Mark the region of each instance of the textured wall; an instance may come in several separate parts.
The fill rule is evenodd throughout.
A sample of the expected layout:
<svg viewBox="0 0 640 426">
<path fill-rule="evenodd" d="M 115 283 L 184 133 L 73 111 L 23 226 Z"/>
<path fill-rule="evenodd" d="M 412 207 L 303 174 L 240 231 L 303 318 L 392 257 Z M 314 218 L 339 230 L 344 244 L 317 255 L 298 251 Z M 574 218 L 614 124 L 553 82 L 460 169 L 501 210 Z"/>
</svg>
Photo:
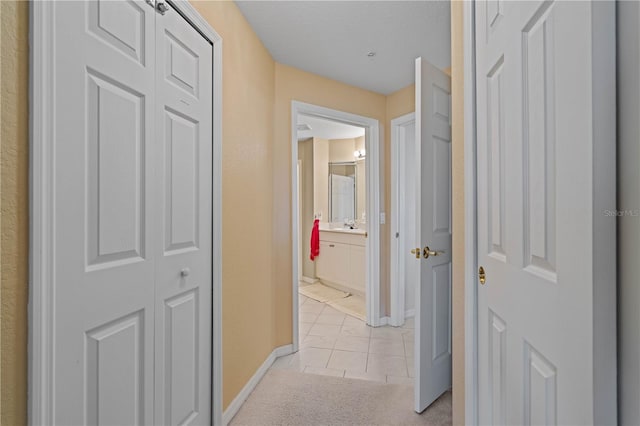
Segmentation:
<svg viewBox="0 0 640 426">
<path fill-rule="evenodd" d="M 194 6 L 200 13 L 223 38 L 223 235 L 223 402 L 225 409 L 257 370 L 274 348 L 274 306 L 275 288 L 272 272 L 272 205 L 273 195 L 272 172 L 273 144 L 274 61 L 233 2 L 205 2 L 195 1 Z"/>
<path fill-rule="evenodd" d="M 18 425 L 26 423 L 27 384 L 27 311 L 28 287 L 28 91 L 28 2 L 0 1 L 1 91 L 1 123 L 0 156 L 1 160 L 0 213 L 1 312 L 0 317 L 0 408 L 0 425 Z"/>
</svg>

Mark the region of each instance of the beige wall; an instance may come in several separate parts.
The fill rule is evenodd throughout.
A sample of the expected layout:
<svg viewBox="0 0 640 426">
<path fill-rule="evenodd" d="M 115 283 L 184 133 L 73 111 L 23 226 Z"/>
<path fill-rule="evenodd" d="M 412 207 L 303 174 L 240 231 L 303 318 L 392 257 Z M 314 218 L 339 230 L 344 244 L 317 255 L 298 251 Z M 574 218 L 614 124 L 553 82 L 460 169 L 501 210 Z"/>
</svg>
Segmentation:
<svg viewBox="0 0 640 426">
<path fill-rule="evenodd" d="M 223 404 L 226 408 L 275 347 L 274 339 L 275 325 L 274 298 L 278 293 L 273 281 L 272 259 L 266 254 L 272 252 L 273 187 L 272 183 L 274 147 L 273 138 L 274 121 L 273 108 L 275 97 L 275 62 L 233 2 L 195 2 L 194 6 L 221 36 L 223 41 L 223 201 Z"/>
<path fill-rule="evenodd" d="M 0 67 L 1 92 L 1 113 L 0 154 L 1 164 L 0 208 L 1 298 L 0 327 L 0 412 L 0 425 L 17 425 L 26 423 L 27 381 L 27 333 L 28 263 L 28 76 L 28 2 L 1 1 L 0 34 L 2 63 Z"/>
<path fill-rule="evenodd" d="M 354 156 L 355 146 L 355 139 L 351 138 L 346 139 L 334 139 L 330 140 L 329 147 L 329 162 L 351 162 L 355 160 Z"/>
<path fill-rule="evenodd" d="M 464 362 L 464 207 L 464 128 L 463 45 L 463 3 L 459 1 L 451 1 L 451 51 L 452 65 L 451 69 L 452 85 L 452 221 L 453 234 L 452 241 L 452 330 L 453 376 L 452 380 L 453 396 L 453 425 L 461 425 L 465 423 L 464 408 L 464 391 L 465 385 Z"/>
</svg>

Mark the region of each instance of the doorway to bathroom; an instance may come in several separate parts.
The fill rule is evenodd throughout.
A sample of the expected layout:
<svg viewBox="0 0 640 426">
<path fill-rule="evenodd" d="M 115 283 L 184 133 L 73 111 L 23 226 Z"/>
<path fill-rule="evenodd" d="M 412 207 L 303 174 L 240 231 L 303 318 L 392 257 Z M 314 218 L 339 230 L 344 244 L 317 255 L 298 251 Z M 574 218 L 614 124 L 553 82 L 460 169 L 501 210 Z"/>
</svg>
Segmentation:
<svg viewBox="0 0 640 426">
<path fill-rule="evenodd" d="M 379 197 L 378 120 L 293 101 L 292 106 L 292 192 L 293 278 L 293 345 L 296 352 L 306 338 L 321 338 L 339 334 L 343 327 L 363 327 L 380 324 L 379 279 Z"/>
</svg>

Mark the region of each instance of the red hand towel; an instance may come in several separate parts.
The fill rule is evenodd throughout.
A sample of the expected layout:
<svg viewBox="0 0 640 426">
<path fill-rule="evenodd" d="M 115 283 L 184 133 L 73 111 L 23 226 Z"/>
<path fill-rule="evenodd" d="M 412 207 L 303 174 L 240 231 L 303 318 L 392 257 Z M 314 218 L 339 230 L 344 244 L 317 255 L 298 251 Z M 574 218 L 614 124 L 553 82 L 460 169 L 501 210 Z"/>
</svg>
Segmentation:
<svg viewBox="0 0 640 426">
<path fill-rule="evenodd" d="M 314 260 L 315 257 L 319 256 L 320 252 L 319 235 L 319 219 L 315 219 L 314 222 L 311 234 L 310 245 L 310 260 Z"/>
</svg>

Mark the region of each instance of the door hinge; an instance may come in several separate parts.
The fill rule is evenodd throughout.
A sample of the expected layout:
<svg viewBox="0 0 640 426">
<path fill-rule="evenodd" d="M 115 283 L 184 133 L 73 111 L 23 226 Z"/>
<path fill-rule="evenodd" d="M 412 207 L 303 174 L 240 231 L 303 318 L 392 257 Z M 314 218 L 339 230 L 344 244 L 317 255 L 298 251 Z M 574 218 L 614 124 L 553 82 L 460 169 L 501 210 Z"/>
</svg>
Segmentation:
<svg viewBox="0 0 640 426">
<path fill-rule="evenodd" d="M 395 234 L 395 238 L 399 238 L 399 234 L 400 236 L 399 232 L 396 232 Z"/>
</svg>

